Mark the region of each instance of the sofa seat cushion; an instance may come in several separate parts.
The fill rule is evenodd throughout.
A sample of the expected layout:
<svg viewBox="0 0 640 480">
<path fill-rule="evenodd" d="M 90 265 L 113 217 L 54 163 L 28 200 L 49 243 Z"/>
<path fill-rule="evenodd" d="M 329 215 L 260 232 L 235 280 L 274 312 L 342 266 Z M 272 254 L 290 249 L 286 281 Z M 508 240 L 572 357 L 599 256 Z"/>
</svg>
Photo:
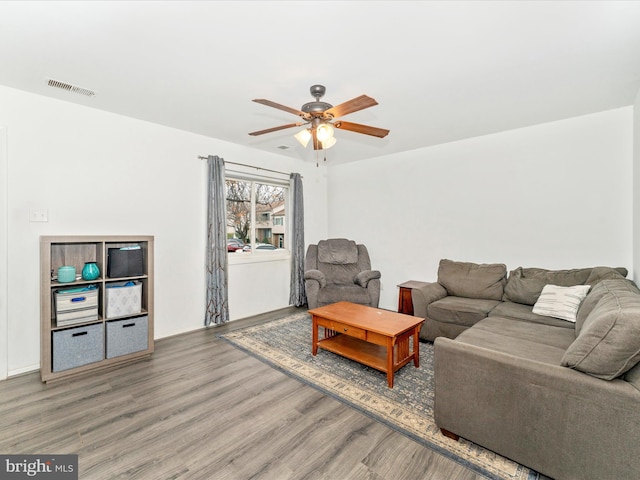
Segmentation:
<svg viewBox="0 0 640 480">
<path fill-rule="evenodd" d="M 370 305 L 371 301 L 371 297 L 368 290 L 355 284 L 351 285 L 338 285 L 326 284 L 328 285 L 318 291 L 318 306 L 323 306 L 340 301 L 344 301 L 364 305 Z"/>
<path fill-rule="evenodd" d="M 574 330 L 555 326 L 525 322 L 515 322 L 510 318 L 492 316 L 479 322 L 473 327 L 460 334 L 455 340 L 461 342 L 517 357 L 554 365 L 559 365 L 562 358 L 567 348 L 574 340 Z"/>
<path fill-rule="evenodd" d="M 457 262 L 446 259 L 442 259 L 439 264 L 438 275 L 438 283 L 442 285 L 447 291 L 449 295 L 454 296 L 478 299 L 497 300 L 501 300 L 504 290 L 504 286 L 506 282 L 506 265 L 502 264 L 479 264 L 467 262 Z"/>
<path fill-rule="evenodd" d="M 496 300 L 475 299 L 462 297 L 448 296 L 430 304 L 427 309 L 427 314 L 430 319 L 436 320 L 441 322 L 467 326 L 475 325 L 479 321 L 487 317 L 490 311 L 497 306 L 500 302 Z"/>
<path fill-rule="evenodd" d="M 635 388 L 640 391 L 640 362 L 633 367 L 625 373 L 624 380 L 631 384 Z"/>
<path fill-rule="evenodd" d="M 566 328 L 571 330 L 573 333 L 574 327 L 574 323 L 572 322 L 553 317 L 549 317 L 535 314 L 532 312 L 533 306 L 511 302 L 502 302 L 493 309 L 489 314 L 490 317 L 496 316 L 529 322 Z"/>
<path fill-rule="evenodd" d="M 616 290 L 612 289 L 602 297 L 585 320 L 579 334 L 563 356 L 561 364 L 606 380 L 614 379 L 628 371 L 640 361 L 640 295 L 632 291 Z"/>
</svg>

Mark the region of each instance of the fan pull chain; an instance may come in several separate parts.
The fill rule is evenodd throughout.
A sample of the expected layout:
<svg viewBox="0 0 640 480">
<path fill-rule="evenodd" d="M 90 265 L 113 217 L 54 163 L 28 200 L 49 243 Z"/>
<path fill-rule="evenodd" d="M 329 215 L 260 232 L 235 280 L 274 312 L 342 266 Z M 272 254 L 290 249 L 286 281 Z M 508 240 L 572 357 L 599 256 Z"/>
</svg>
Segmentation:
<svg viewBox="0 0 640 480">
<path fill-rule="evenodd" d="M 319 167 L 319 151 L 316 151 L 316 167 Z M 325 152 L 323 148 L 323 153 L 324 159 L 322 160 L 326 163 L 327 160 L 326 155 L 326 150 Z"/>
</svg>

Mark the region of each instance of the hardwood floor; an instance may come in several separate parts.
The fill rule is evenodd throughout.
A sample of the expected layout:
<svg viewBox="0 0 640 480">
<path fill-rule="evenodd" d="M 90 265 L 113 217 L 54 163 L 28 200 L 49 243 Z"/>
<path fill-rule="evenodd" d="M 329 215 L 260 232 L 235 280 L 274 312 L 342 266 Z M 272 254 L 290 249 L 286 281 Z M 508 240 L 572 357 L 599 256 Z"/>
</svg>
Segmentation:
<svg viewBox="0 0 640 480">
<path fill-rule="evenodd" d="M 216 338 L 222 331 L 241 326 L 241 321 L 230 326 L 207 329 L 157 341 L 155 353 L 149 359 L 49 385 L 41 383 L 37 372 L 0 382 L 0 452 L 4 454 L 79 454 L 80 479 L 174 479 L 241 480 L 250 479 L 359 480 L 474 479 L 482 477 L 339 402 L 295 380 Z"/>
</svg>

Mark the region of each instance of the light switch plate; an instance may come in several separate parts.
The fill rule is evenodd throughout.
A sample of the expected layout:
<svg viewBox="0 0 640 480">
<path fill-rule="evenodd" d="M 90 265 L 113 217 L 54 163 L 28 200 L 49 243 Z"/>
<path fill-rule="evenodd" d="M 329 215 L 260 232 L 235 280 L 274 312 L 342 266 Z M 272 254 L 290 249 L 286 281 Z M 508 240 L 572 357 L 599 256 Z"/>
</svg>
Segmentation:
<svg viewBox="0 0 640 480">
<path fill-rule="evenodd" d="M 46 209 L 30 209 L 29 212 L 29 218 L 30 222 L 48 222 L 48 210 Z"/>
</svg>

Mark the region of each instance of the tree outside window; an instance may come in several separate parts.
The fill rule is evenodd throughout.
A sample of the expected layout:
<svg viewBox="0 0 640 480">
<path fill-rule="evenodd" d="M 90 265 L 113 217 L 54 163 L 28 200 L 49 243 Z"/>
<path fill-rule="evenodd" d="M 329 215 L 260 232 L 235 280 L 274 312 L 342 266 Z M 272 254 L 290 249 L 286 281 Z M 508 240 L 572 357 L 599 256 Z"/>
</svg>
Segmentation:
<svg viewBox="0 0 640 480">
<path fill-rule="evenodd" d="M 227 178 L 226 183 L 227 225 L 227 237 L 238 239 L 251 247 L 253 252 L 261 243 L 263 248 L 269 248 L 268 245 L 272 245 L 276 248 L 281 248 L 284 244 L 284 230 L 274 233 L 274 218 L 279 218 L 278 222 L 283 225 L 284 208 L 288 190 L 285 186 L 263 183 L 256 181 Z"/>
</svg>

